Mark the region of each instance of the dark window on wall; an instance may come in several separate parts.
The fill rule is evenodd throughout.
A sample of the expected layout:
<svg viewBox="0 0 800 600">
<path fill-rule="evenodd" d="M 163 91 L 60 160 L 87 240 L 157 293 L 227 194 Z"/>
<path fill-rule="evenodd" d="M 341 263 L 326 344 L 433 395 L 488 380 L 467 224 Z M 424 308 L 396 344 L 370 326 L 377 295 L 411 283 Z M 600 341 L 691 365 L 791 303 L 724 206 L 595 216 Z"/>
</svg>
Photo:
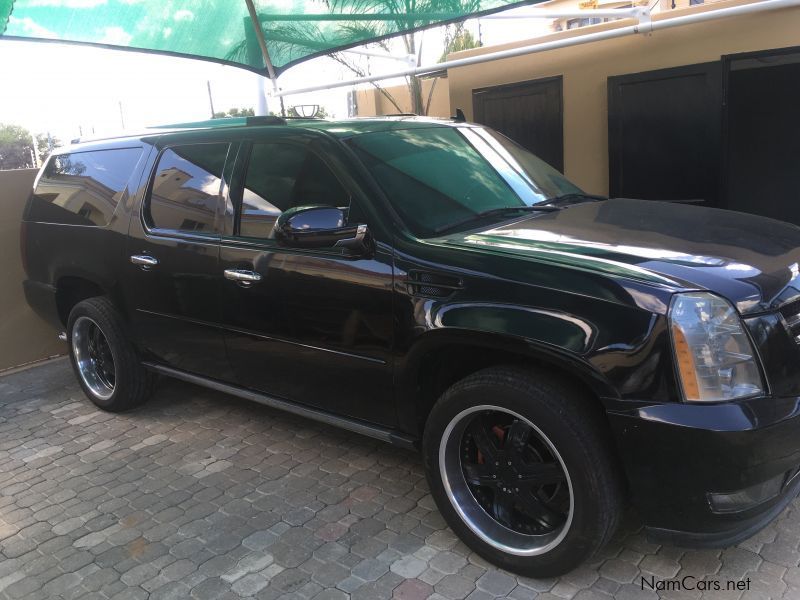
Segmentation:
<svg viewBox="0 0 800 600">
<path fill-rule="evenodd" d="M 239 234 L 246 237 L 271 238 L 274 224 L 280 214 L 290 208 L 313 205 L 320 205 L 347 208 L 350 202 L 349 196 L 328 166 L 314 153 L 304 146 L 276 143 L 255 143 L 252 147 L 243 189 L 239 219 Z"/>
<path fill-rule="evenodd" d="M 214 233 L 217 209 L 221 202 L 222 186 L 222 171 L 224 167 L 229 147 L 228 143 L 214 143 L 212 144 L 196 144 L 169 148 L 162 153 L 153 179 L 147 212 L 147 219 L 150 226 L 159 229 L 186 231 L 201 233 Z"/>
<path fill-rule="evenodd" d="M 571 19 L 567 21 L 567 29 L 572 29 L 585 26 L 601 23 L 608 19 L 599 18 L 596 17 L 592 18 L 579 18 Z"/>
<path fill-rule="evenodd" d="M 36 189 L 29 217 L 33 220 L 100 226 L 108 224 L 126 188 L 129 179 L 141 155 L 141 148 L 123 148 L 56 155 L 50 159 Z"/>
</svg>

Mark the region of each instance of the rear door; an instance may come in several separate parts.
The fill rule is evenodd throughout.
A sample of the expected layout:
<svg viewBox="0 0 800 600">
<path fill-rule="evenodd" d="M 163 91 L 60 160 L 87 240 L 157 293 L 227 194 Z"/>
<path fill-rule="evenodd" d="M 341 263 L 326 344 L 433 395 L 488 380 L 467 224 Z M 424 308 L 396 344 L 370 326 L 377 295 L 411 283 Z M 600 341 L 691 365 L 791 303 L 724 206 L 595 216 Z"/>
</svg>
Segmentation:
<svg viewBox="0 0 800 600">
<path fill-rule="evenodd" d="M 230 379 L 222 332 L 219 327 L 221 272 L 219 268 L 219 246 L 226 180 L 223 173 L 234 146 L 226 142 L 210 142 L 171 145 L 160 150 L 138 217 L 132 219 L 129 234 L 125 275 L 122 279 L 128 301 L 135 335 L 149 359 L 178 369 L 219 379 Z"/>
<path fill-rule="evenodd" d="M 298 134 L 274 132 L 268 140 L 242 146 L 236 180 L 231 194 L 235 217 L 231 220 L 221 244 L 220 271 L 231 269 L 251 273 L 255 282 L 224 280 L 222 300 L 227 349 L 238 381 L 242 386 L 337 413 L 386 425 L 395 424 L 390 356 L 392 337 L 392 281 L 391 252 L 388 245 L 381 245 L 371 256 L 356 256 L 341 248 L 296 249 L 282 246 L 272 237 L 272 227 L 281 212 L 290 208 L 311 205 L 349 207 L 349 223 L 363 223 L 365 218 L 356 205 L 358 195 L 349 181 L 337 143 L 325 138 L 301 138 Z"/>
</svg>

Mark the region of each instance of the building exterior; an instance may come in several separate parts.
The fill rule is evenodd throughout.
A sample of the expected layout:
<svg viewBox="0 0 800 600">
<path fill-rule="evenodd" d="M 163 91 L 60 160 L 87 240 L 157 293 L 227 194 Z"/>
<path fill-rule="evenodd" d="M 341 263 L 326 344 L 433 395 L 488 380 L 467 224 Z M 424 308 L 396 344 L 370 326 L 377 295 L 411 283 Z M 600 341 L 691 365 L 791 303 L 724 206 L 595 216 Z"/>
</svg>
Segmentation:
<svg viewBox="0 0 800 600">
<path fill-rule="evenodd" d="M 408 88 L 404 85 L 385 86 L 385 91 L 399 104 L 400 110 L 391 102 L 381 90 L 373 86 L 352 92 L 350 98 L 352 116 L 368 116 L 387 115 L 401 113 L 408 113 L 412 111 L 412 104 Z M 447 77 L 435 77 L 422 80 L 422 91 L 423 101 L 429 104 L 427 115 L 437 117 L 447 117 L 451 115 Z"/>
<path fill-rule="evenodd" d="M 705 205 L 754 212 L 800 224 L 800 168 L 800 120 L 795 117 L 800 100 L 800 6 L 740 16 L 733 16 L 450 69 L 445 79 L 426 81 L 427 88 L 437 80 L 429 115 L 447 117 L 461 108 L 469 120 L 490 125 L 522 144 L 559 169 L 588 192 L 624 197 L 701 202 Z M 590 24 L 557 18 L 549 35 L 507 44 L 473 49 L 449 55 L 451 60 L 628 27 L 635 21 L 624 19 Z M 653 22 L 747 4 L 745 0 L 659 0 L 652 14 Z M 398 113 L 373 89 L 358 92 L 358 115 Z M 545 8 L 579 9 L 575 0 L 552 0 Z M 600 9 L 631 7 L 630 3 L 591 1 Z M 391 90 L 409 104 L 402 86 Z"/>
<path fill-rule="evenodd" d="M 550 27 L 553 32 L 557 32 L 615 21 L 606 17 L 592 17 L 591 10 L 598 10 L 628 9 L 639 6 L 646 7 L 651 4 L 651 0 L 551 0 L 537 4 L 537 8 L 552 10 L 562 9 L 566 11 L 582 10 L 587 11 L 586 17 L 564 17 L 553 20 Z M 651 13 L 655 15 L 661 13 L 692 6 L 718 3 L 726 0 L 657 0 L 653 5 Z"/>
<path fill-rule="evenodd" d="M 710 205 L 755 212 L 800 223 L 800 205 L 795 190 L 800 189 L 800 144 L 800 121 L 796 117 L 796 106 L 800 105 L 800 7 L 743 15 L 545 51 L 518 57 L 450 69 L 447 78 L 451 112 L 460 107 L 469 119 L 493 126 L 545 158 L 588 192 L 656 199 L 698 200 Z M 631 25 L 628 19 L 574 29 L 569 29 L 537 39 L 469 50 L 451 55 L 450 60 Z M 730 0 L 659 11 L 653 21 L 744 4 L 741 0 Z"/>
</svg>

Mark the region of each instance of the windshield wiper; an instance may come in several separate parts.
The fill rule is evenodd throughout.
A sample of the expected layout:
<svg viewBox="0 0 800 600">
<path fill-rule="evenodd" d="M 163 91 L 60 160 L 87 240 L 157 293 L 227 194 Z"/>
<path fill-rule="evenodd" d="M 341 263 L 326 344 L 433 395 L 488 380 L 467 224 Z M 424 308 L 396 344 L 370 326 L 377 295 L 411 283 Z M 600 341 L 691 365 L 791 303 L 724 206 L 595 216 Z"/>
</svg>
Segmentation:
<svg viewBox="0 0 800 600">
<path fill-rule="evenodd" d="M 492 209 L 473 214 L 458 221 L 444 225 L 434 229 L 434 234 L 440 234 L 450 230 L 456 229 L 473 221 L 492 216 L 510 215 L 519 212 L 553 212 L 561 210 L 561 207 L 541 204 L 535 205 L 526 205 L 510 207 L 504 207 Z"/>
<path fill-rule="evenodd" d="M 558 196 L 545 201 L 542 205 L 545 206 L 561 206 L 583 202 L 590 201 L 603 201 L 608 199 L 603 196 L 580 193 L 569 193 Z"/>
</svg>

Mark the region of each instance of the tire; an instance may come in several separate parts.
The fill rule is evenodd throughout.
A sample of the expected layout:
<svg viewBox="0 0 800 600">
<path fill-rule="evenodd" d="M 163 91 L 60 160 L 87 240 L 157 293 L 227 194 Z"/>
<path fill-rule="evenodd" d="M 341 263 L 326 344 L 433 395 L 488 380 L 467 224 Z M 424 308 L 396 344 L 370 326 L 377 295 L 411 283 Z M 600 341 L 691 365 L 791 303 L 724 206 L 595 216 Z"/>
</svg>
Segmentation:
<svg viewBox="0 0 800 600">
<path fill-rule="evenodd" d="M 127 411 L 143 404 L 153 393 L 156 376 L 143 367 L 133 346 L 125 334 L 121 318 L 111 302 L 106 297 L 96 297 L 82 301 L 74 306 L 68 318 L 67 331 L 69 345 L 70 359 L 77 378 L 84 392 L 95 405 L 104 410 L 112 412 Z"/>
<path fill-rule="evenodd" d="M 482 370 L 454 384 L 443 394 L 430 413 L 423 437 L 423 453 L 427 478 L 434 498 L 447 523 L 467 545 L 486 560 L 509 571 L 532 577 L 552 577 L 567 573 L 598 551 L 613 535 L 620 516 L 623 499 L 620 472 L 616 467 L 609 435 L 584 392 L 542 371 L 515 367 L 498 367 Z"/>
</svg>

